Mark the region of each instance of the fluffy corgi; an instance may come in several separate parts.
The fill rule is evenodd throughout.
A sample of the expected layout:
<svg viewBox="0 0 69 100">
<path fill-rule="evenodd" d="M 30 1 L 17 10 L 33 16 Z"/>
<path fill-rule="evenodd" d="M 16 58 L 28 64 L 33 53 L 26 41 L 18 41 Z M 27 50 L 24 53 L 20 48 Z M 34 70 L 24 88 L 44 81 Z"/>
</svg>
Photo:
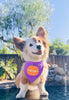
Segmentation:
<svg viewBox="0 0 69 100">
<path fill-rule="evenodd" d="M 26 40 L 24 40 L 18 37 L 14 37 L 13 40 L 14 43 L 18 49 L 20 49 L 23 55 L 23 57 L 25 61 L 25 64 L 24 62 L 20 72 L 17 76 L 16 78 L 16 82 L 17 88 L 20 88 L 20 90 L 16 97 L 17 98 L 24 98 L 26 93 L 28 89 L 36 89 L 38 86 L 40 93 L 40 95 L 48 95 L 48 93 L 45 89 L 45 83 L 47 79 L 48 73 L 48 66 L 46 62 L 47 56 L 48 58 L 49 48 L 47 42 L 47 34 L 43 27 L 39 27 L 39 28 L 36 33 L 36 36 L 34 36 Z M 27 77 L 25 71 L 24 72 L 27 61 L 28 62 L 36 63 L 34 62 L 39 63 L 42 61 L 43 65 L 43 68 L 41 74 L 39 74 L 39 77 L 35 78 L 37 79 L 32 82 L 30 81 L 31 79 L 32 81 L 36 75 L 37 77 L 37 75 L 39 72 L 38 67 L 37 69 L 35 65 L 32 65 L 30 68 L 29 66 L 28 73 L 29 74 L 33 76 L 29 76 L 32 78 L 29 80 L 29 78 Z M 28 67 L 28 64 L 27 65 Z"/>
</svg>

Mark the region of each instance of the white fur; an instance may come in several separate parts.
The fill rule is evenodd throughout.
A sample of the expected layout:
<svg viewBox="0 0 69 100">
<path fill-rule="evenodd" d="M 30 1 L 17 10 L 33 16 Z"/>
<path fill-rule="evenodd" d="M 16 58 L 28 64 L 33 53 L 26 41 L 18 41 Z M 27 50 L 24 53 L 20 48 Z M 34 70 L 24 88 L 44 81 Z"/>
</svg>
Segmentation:
<svg viewBox="0 0 69 100">
<path fill-rule="evenodd" d="M 33 91 L 39 88 L 38 87 L 37 85 L 29 85 L 28 88 L 29 90 Z"/>
<path fill-rule="evenodd" d="M 48 93 L 45 89 L 45 82 L 44 84 L 40 84 L 39 87 L 40 95 L 44 95 L 48 96 Z"/>
<path fill-rule="evenodd" d="M 32 52 L 34 52 L 35 53 L 38 52 L 37 45 L 39 45 L 39 44 L 37 44 L 33 39 L 33 38 L 30 38 L 26 40 L 25 47 L 23 48 L 23 57 L 25 61 L 33 61 L 33 62 L 36 62 L 36 61 L 39 62 L 39 61 L 44 60 L 42 58 L 44 54 L 44 45 L 42 43 L 40 44 L 41 45 L 42 54 L 41 55 L 33 54 Z M 24 85 L 20 82 L 20 90 L 19 93 L 17 95 L 16 98 L 24 98 L 25 97 L 25 95 L 28 89 L 30 89 L 30 90 L 34 90 L 34 89 L 39 88 L 40 92 L 41 95 L 48 95 L 48 92 L 45 90 L 44 85 L 45 85 L 45 83 L 41 84 L 38 86 L 39 83 L 40 83 L 40 77 L 38 79 L 37 78 L 35 82 L 34 81 L 33 84 L 28 87 L 28 85 L 27 84 L 25 84 Z M 43 77 L 45 78 L 46 81 L 46 78 L 47 78 L 48 70 L 47 68 L 45 72 L 43 71 L 42 75 L 43 74 Z M 33 44 L 33 46 L 31 47 L 28 45 Z M 46 60 L 46 59 L 45 59 Z M 38 87 L 37 86 L 38 86 Z"/>
<path fill-rule="evenodd" d="M 16 97 L 17 98 L 24 98 L 26 93 L 28 89 L 28 88 L 27 84 L 23 85 L 20 81 L 20 90 Z"/>
<path fill-rule="evenodd" d="M 34 52 L 38 52 L 37 45 L 40 45 L 36 43 L 35 42 L 32 38 L 30 38 L 26 40 L 26 42 L 25 46 L 23 50 L 23 57 L 25 60 L 26 61 L 32 61 L 30 60 L 35 61 L 41 61 L 42 59 L 42 55 L 44 55 L 44 47 L 41 43 L 41 45 L 42 54 L 41 55 L 37 55 L 32 53 L 32 52 L 36 53 Z M 30 45 L 31 42 L 33 45 L 32 47 L 28 46 Z M 32 59 L 31 60 L 31 58 L 32 58 Z"/>
</svg>

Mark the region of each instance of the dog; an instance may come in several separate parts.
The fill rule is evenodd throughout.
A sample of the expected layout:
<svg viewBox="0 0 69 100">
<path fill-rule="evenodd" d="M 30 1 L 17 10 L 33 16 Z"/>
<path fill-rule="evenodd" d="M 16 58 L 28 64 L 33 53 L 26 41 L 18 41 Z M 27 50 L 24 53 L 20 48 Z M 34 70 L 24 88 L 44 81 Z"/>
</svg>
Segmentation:
<svg viewBox="0 0 69 100">
<path fill-rule="evenodd" d="M 16 84 L 17 88 L 20 88 L 20 90 L 16 97 L 17 98 L 24 98 L 26 93 L 28 90 L 29 89 L 33 90 L 37 88 L 39 88 L 40 94 L 41 95 L 47 95 L 48 97 L 48 93 L 45 89 L 45 83 L 47 79 L 48 73 L 48 66 L 46 60 L 48 56 L 49 51 L 49 47 L 47 41 L 47 34 L 44 28 L 42 26 L 40 27 L 39 28 L 36 33 L 36 36 L 34 36 L 30 38 L 29 38 L 26 40 L 24 40 L 18 37 L 14 37 L 13 40 L 14 43 L 18 49 L 22 52 L 24 60 L 25 60 L 25 63 L 24 62 L 23 64 L 20 72 L 17 76 L 15 82 L 16 80 Z M 43 70 L 39 77 L 32 83 L 30 81 L 26 76 L 24 70 L 24 68 L 25 64 L 27 61 L 38 62 L 43 61 L 43 66 L 44 64 Z"/>
</svg>

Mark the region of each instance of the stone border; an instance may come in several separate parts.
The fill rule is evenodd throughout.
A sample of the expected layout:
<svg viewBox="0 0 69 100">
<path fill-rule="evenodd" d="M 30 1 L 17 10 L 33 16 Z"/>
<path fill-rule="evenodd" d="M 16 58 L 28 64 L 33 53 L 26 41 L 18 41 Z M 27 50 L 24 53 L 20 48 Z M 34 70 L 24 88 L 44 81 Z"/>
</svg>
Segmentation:
<svg viewBox="0 0 69 100">
<path fill-rule="evenodd" d="M 15 80 L 2 80 L 4 81 L 0 81 L 0 89 L 6 89 L 16 87 L 15 82 Z"/>
</svg>

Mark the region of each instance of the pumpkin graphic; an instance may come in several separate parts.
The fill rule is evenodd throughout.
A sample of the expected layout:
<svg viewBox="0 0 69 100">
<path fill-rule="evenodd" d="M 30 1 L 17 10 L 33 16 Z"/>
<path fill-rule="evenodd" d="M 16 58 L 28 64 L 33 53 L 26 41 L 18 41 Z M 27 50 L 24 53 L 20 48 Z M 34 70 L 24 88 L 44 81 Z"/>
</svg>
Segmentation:
<svg viewBox="0 0 69 100">
<path fill-rule="evenodd" d="M 33 65 L 31 67 L 30 65 L 27 69 L 27 74 L 31 76 L 37 76 L 39 72 L 39 70 L 37 66 Z"/>
</svg>

